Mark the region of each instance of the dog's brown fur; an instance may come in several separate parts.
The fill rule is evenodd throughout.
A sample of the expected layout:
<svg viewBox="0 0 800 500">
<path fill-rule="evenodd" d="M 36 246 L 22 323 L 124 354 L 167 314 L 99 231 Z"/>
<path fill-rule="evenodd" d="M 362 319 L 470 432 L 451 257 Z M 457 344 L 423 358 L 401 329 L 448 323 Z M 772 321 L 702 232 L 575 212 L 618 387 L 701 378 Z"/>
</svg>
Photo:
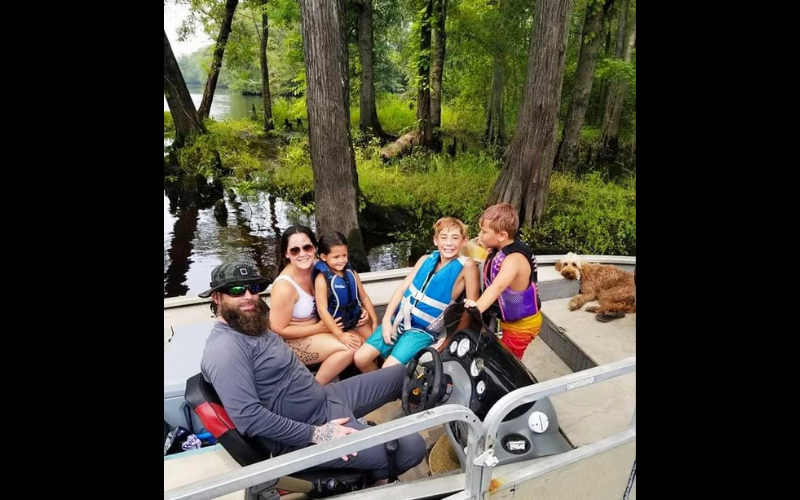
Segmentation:
<svg viewBox="0 0 800 500">
<path fill-rule="evenodd" d="M 573 296 L 569 303 L 569 309 L 573 311 L 581 308 L 585 303 L 595 300 L 599 300 L 599 306 L 587 307 L 586 312 L 605 313 L 636 312 L 634 281 L 633 274 L 611 265 L 590 263 L 585 262 L 577 255 L 571 252 L 555 264 L 555 269 L 564 277 L 571 280 L 580 279 L 579 295 Z"/>
</svg>

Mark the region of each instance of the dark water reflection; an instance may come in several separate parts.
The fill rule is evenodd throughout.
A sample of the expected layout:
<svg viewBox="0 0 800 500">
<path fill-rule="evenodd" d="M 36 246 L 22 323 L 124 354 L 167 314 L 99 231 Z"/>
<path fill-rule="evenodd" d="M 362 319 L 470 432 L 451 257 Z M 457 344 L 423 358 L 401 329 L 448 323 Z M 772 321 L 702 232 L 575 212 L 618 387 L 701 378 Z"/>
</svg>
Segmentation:
<svg viewBox="0 0 800 500">
<path fill-rule="evenodd" d="M 211 270 L 224 261 L 239 260 L 255 263 L 265 276 L 276 277 L 280 263 L 278 256 L 280 235 L 291 224 L 301 224 L 309 226 L 316 232 L 315 216 L 304 213 L 293 204 L 266 193 L 261 193 L 254 199 L 243 200 L 233 192 L 223 193 L 221 185 L 213 186 L 201 178 L 186 181 L 179 187 L 165 180 L 164 203 L 164 297 L 195 295 L 208 288 Z M 384 234 L 363 233 L 371 271 L 385 270 L 408 266 L 412 248 L 412 242 L 397 242 Z M 261 110 L 261 97 L 230 94 L 223 89 L 217 89 L 209 115 L 217 119 L 249 117 L 253 104 Z M 217 218 L 214 214 L 214 202 L 223 197 L 228 215 Z M 189 90 L 195 106 L 199 106 L 203 91 L 202 86 L 190 86 Z M 164 139 L 165 152 L 172 141 Z M 425 250 L 413 249 L 417 256 Z M 165 99 L 165 111 L 169 110 Z"/>
<path fill-rule="evenodd" d="M 243 200 L 232 191 L 225 193 L 224 199 L 228 216 L 218 218 L 214 216 L 213 204 L 200 197 L 200 203 L 190 204 L 183 203 L 175 193 L 165 189 L 164 204 L 164 297 L 195 295 L 208 288 L 211 270 L 224 261 L 239 260 L 255 263 L 264 275 L 272 277 L 277 275 L 279 264 L 279 242 L 281 233 L 291 224 L 304 224 L 316 231 L 315 216 L 304 213 L 294 205 L 267 193 L 261 193 L 253 200 Z M 393 242 L 388 236 L 364 234 L 368 255 L 371 271 L 391 269 L 407 266 L 411 250 L 411 242 Z"/>
</svg>

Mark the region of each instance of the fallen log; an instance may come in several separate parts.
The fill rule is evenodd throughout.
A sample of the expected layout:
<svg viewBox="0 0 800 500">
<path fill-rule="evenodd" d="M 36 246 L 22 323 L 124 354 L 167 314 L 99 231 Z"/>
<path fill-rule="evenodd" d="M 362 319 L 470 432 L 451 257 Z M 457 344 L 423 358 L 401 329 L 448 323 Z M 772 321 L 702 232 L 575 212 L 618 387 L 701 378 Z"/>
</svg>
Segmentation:
<svg viewBox="0 0 800 500">
<path fill-rule="evenodd" d="M 414 131 L 408 133 L 381 149 L 380 155 L 383 160 L 391 160 L 404 154 L 414 146 L 419 144 L 419 131 Z"/>
</svg>

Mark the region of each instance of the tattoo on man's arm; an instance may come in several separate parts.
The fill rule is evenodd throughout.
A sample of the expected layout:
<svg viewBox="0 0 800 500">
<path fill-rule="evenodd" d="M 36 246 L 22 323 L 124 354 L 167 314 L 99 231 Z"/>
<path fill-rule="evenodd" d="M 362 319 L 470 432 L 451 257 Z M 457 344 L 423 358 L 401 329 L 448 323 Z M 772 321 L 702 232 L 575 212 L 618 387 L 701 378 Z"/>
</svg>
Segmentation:
<svg viewBox="0 0 800 500">
<path fill-rule="evenodd" d="M 339 425 L 329 422 L 321 426 L 315 426 L 314 435 L 313 433 L 312 442 L 315 443 L 319 443 L 326 442 L 331 440 L 335 437 L 336 433 L 336 429 Z"/>
</svg>

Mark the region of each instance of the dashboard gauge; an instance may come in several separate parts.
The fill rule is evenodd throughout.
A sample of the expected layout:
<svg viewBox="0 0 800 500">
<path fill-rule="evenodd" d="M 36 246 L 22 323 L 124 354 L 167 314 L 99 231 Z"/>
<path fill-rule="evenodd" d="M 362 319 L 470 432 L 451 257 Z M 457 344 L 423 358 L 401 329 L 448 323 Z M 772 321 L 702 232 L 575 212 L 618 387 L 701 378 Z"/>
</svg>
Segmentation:
<svg viewBox="0 0 800 500">
<path fill-rule="evenodd" d="M 476 387 L 476 391 L 478 395 L 483 395 L 486 389 L 486 385 L 485 381 L 481 380 L 477 382 Z"/>
<path fill-rule="evenodd" d="M 458 347 L 458 342 L 454 340 L 451 344 L 450 343 L 449 350 L 450 354 L 451 354 L 455 355 Z"/>
<path fill-rule="evenodd" d="M 468 338 L 463 338 L 458 344 L 457 353 L 458 357 L 463 357 L 468 353 L 470 346 L 470 342 Z"/>
<path fill-rule="evenodd" d="M 482 358 L 476 358 L 471 364 L 470 369 L 470 373 L 472 377 L 476 377 L 480 374 L 484 367 L 484 362 Z"/>
<path fill-rule="evenodd" d="M 534 432 L 538 433 L 542 433 L 546 431 L 548 427 L 549 423 L 549 419 L 545 413 L 538 411 L 534 411 L 530 416 L 528 420 L 528 424 L 530 429 Z"/>
</svg>

